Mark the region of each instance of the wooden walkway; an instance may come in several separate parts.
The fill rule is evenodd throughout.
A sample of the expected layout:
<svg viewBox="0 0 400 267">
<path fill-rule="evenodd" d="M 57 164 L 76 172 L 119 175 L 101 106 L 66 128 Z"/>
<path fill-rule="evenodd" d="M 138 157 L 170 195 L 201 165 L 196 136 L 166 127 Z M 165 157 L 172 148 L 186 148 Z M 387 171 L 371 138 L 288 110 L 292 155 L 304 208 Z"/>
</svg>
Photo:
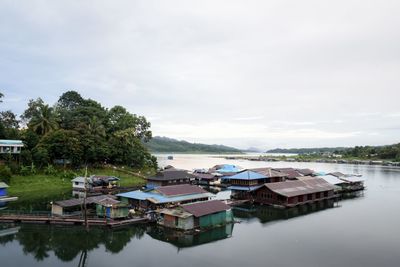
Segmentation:
<svg viewBox="0 0 400 267">
<path fill-rule="evenodd" d="M 64 217 L 45 215 L 40 215 L 18 214 L 0 214 L 0 222 L 17 223 L 47 224 L 66 225 L 85 225 L 85 220 L 81 217 Z M 116 227 L 143 223 L 148 222 L 148 218 L 136 218 L 120 220 L 109 220 L 98 218 L 88 218 L 88 224 L 91 226 L 106 226 L 112 228 Z"/>
</svg>

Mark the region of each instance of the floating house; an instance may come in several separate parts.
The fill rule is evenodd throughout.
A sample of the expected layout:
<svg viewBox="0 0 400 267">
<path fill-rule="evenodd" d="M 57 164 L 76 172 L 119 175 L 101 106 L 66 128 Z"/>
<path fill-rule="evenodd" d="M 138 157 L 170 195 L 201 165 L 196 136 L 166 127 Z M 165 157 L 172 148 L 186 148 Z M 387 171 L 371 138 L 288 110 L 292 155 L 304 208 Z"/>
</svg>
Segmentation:
<svg viewBox="0 0 400 267">
<path fill-rule="evenodd" d="M 334 190 L 336 188 L 323 179 L 319 178 L 315 178 L 313 179 L 308 179 L 301 181 L 299 180 L 274 183 L 266 183 L 266 184 L 254 191 L 254 201 L 261 204 L 265 204 L 284 207 L 293 207 L 299 205 L 335 198 Z"/>
<path fill-rule="evenodd" d="M 234 175 L 222 178 L 227 183 L 231 185 L 227 188 L 232 191 L 232 198 L 239 199 L 251 199 L 253 191 L 261 187 L 266 183 L 279 182 L 283 181 L 285 174 L 275 171 L 269 168 L 261 168 L 257 169 L 246 170 L 241 172 Z"/>
<path fill-rule="evenodd" d="M 195 176 L 195 180 L 197 183 L 197 184 L 209 186 L 216 186 L 221 184 L 221 177 L 222 175 L 218 173 L 210 173 L 198 172 L 194 172 L 193 175 Z"/>
<path fill-rule="evenodd" d="M 7 188 L 9 187 L 6 183 L 2 182 L 0 182 L 0 198 L 4 198 L 7 197 Z"/>
<path fill-rule="evenodd" d="M 85 180 L 87 184 L 86 189 L 90 191 L 94 190 L 97 188 L 113 188 L 118 186 L 119 178 L 112 176 L 93 175 L 87 178 L 83 177 L 77 177 L 72 180 L 72 186 L 74 191 L 84 191 L 85 189 Z"/>
<path fill-rule="evenodd" d="M 230 206 L 219 200 L 211 200 L 213 201 L 200 202 L 184 205 L 171 209 L 162 209 L 159 213 L 161 218 L 158 222 L 158 224 L 171 228 L 182 230 L 190 230 L 198 228 L 211 228 L 224 225 L 233 222 L 233 215 Z"/>
<path fill-rule="evenodd" d="M 51 210 L 52 215 L 62 216 L 71 215 L 77 215 L 81 214 L 83 205 L 85 201 L 83 198 L 75 199 L 71 199 L 53 202 L 52 205 L 52 212 Z M 111 195 L 100 195 L 98 196 L 86 197 L 86 204 L 88 208 L 92 209 L 96 209 L 96 204 L 102 205 L 106 205 L 104 201 L 109 200 L 111 204 L 111 202 L 117 198 Z M 112 204 L 120 204 L 114 202 Z"/>
<path fill-rule="evenodd" d="M 149 191 L 145 191 L 139 190 L 118 194 L 117 195 L 123 203 L 129 204 L 132 207 L 136 209 L 154 210 L 158 208 L 161 208 L 200 201 L 206 201 L 210 199 L 214 194 L 209 193 L 200 187 L 194 185 L 184 184 L 180 185 L 164 186 L 155 188 L 155 189 Z"/>
<path fill-rule="evenodd" d="M 272 170 L 278 171 L 282 173 L 286 174 L 285 179 L 291 180 L 295 180 L 298 178 L 296 177 L 309 176 L 315 176 L 315 172 L 313 170 L 309 169 L 304 169 L 286 168 L 275 168 Z"/>
<path fill-rule="evenodd" d="M 1 139 L 0 142 L 0 154 L 20 154 L 21 152 L 22 147 L 24 146 L 22 140 L 7 140 Z"/>
<path fill-rule="evenodd" d="M 109 219 L 119 219 L 128 217 L 129 213 L 129 207 L 126 205 L 115 199 L 106 197 L 102 199 L 95 201 L 96 205 L 96 215 L 99 217 L 105 217 Z"/>
<path fill-rule="evenodd" d="M 164 169 L 164 170 L 157 173 L 156 175 L 152 176 L 146 178 L 147 181 L 146 188 L 151 189 L 162 186 L 164 186 L 182 184 L 190 184 L 193 180 L 194 182 L 195 177 L 187 171 L 185 170 L 175 169 L 175 168 L 171 166 L 168 168 Z"/>
</svg>

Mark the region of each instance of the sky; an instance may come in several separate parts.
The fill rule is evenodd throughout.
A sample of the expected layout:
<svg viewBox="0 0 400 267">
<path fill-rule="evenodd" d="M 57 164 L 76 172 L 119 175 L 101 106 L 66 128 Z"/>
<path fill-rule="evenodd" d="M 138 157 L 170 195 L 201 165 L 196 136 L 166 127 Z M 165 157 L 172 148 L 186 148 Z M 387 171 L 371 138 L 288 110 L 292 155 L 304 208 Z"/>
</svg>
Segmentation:
<svg viewBox="0 0 400 267">
<path fill-rule="evenodd" d="M 335 1 L 235 0 L 170 1 L 107 1 L 1 0 L 0 5 L 0 91 L 5 95 L 1 110 L 10 109 L 20 115 L 26 107 L 28 100 L 40 97 L 52 105 L 66 90 L 77 90 L 83 97 L 95 99 L 108 108 L 120 104 L 133 113 L 146 116 L 152 124 L 152 134 L 195 142 L 223 144 L 241 148 L 256 147 L 262 149 L 274 148 L 370 145 L 400 143 L 400 1 L 340 0 Z"/>
</svg>

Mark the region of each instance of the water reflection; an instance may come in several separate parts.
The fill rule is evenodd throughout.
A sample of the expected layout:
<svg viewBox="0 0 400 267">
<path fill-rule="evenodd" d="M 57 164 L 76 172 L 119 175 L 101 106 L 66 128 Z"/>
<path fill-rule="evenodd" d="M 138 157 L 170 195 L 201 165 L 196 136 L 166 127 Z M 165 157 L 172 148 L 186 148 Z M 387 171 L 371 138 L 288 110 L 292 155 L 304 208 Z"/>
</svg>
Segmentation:
<svg viewBox="0 0 400 267">
<path fill-rule="evenodd" d="M 4 245 L 10 242 L 17 241 L 22 248 L 24 253 L 32 255 L 37 261 L 41 261 L 49 257 L 49 253 L 53 251 L 57 258 L 63 261 L 69 262 L 76 258 L 79 254 L 82 259 L 82 252 L 89 252 L 98 248 L 101 244 L 105 247 L 107 252 L 112 254 L 120 252 L 133 238 L 139 239 L 143 237 L 145 233 L 145 227 L 133 227 L 115 230 L 111 230 L 100 228 L 93 228 L 87 233 L 83 227 L 64 227 L 45 225 L 22 225 L 17 233 L 4 236 L 0 236 L 0 244 Z"/>
<path fill-rule="evenodd" d="M 244 205 L 233 207 L 233 213 L 236 218 L 247 221 L 252 220 L 256 218 L 263 224 L 268 223 L 274 221 L 282 220 L 286 220 L 300 216 L 306 215 L 311 213 L 316 212 L 335 207 L 337 204 L 332 200 L 328 200 L 326 201 L 322 201 L 310 204 L 304 205 L 299 206 L 288 209 L 281 209 L 267 206 Z"/>
<path fill-rule="evenodd" d="M 224 239 L 228 238 L 232 236 L 233 228 L 234 224 L 227 224 L 227 225 L 220 227 L 208 230 L 208 231 L 191 234 L 185 233 L 183 232 L 156 226 L 147 228 L 147 234 L 153 238 L 164 242 L 168 242 L 178 248 L 178 250 L 185 248 L 192 247 Z"/>
</svg>

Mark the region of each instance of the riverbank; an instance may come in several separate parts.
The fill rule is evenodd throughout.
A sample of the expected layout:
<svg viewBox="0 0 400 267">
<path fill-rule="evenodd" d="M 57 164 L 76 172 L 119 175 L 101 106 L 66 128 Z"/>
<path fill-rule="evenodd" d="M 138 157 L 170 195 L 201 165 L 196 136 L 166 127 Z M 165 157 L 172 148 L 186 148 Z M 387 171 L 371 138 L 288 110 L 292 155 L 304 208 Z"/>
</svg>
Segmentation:
<svg viewBox="0 0 400 267">
<path fill-rule="evenodd" d="M 315 158 L 305 157 L 300 155 L 294 156 L 283 156 L 279 155 L 275 156 L 271 155 L 261 155 L 257 156 L 227 156 L 223 158 L 227 160 L 245 160 L 254 161 L 277 162 L 307 162 L 324 163 L 343 164 L 366 165 L 387 166 L 400 167 L 400 162 L 398 162 L 376 159 L 372 160 L 358 159 L 353 158 L 351 159 L 344 159 L 338 158 L 340 159 L 324 158 Z"/>
</svg>

